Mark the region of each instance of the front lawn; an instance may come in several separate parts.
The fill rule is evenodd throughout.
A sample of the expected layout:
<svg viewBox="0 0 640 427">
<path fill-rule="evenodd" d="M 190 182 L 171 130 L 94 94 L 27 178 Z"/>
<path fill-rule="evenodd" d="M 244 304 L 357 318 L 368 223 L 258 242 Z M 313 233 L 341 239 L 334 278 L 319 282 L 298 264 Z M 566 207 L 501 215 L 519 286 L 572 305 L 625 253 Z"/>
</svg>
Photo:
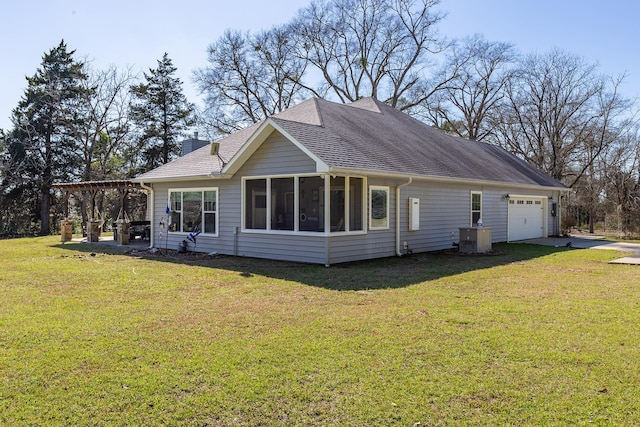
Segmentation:
<svg viewBox="0 0 640 427">
<path fill-rule="evenodd" d="M 637 407 L 640 379 L 640 266 L 608 265 L 608 261 L 622 256 L 614 251 L 583 250 L 512 244 L 495 246 L 499 255 L 416 254 L 412 256 L 326 267 L 227 257 L 184 258 L 125 254 L 97 245 L 59 242 L 59 237 L 0 240 L 0 425 L 195 426 L 270 426 L 288 425 L 332 426 L 579 425 L 640 425 Z"/>
</svg>

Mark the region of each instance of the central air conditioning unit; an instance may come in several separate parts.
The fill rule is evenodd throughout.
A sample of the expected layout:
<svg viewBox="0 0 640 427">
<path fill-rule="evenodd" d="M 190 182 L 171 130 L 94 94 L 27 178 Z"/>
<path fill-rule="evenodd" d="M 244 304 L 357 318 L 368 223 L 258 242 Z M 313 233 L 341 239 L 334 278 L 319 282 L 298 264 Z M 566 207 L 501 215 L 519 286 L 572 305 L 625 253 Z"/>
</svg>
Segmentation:
<svg viewBox="0 0 640 427">
<path fill-rule="evenodd" d="M 479 227 L 468 227 L 466 228 L 459 228 L 459 252 L 468 253 L 484 253 L 492 251 L 491 228 Z"/>
</svg>

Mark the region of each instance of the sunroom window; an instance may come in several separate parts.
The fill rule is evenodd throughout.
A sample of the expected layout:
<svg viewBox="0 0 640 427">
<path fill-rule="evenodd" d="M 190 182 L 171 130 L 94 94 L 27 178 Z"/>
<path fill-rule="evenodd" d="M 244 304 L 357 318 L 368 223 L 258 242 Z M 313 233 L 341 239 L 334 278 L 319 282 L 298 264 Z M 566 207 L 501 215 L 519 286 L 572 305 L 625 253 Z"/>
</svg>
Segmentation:
<svg viewBox="0 0 640 427">
<path fill-rule="evenodd" d="M 330 179 L 330 226 L 332 232 L 347 231 L 362 231 L 363 217 L 362 218 L 363 204 L 363 178 L 343 177 L 337 176 Z M 346 183 L 348 179 L 349 184 Z"/>
<path fill-rule="evenodd" d="M 324 231 L 323 211 L 324 203 L 321 199 L 321 192 L 323 195 L 324 183 L 324 179 L 318 176 L 299 177 L 299 191 L 298 195 L 299 207 L 299 230 L 303 231 L 320 232 Z"/>
<path fill-rule="evenodd" d="M 294 219 L 295 215 L 294 193 L 295 193 L 293 176 L 285 178 L 271 178 L 271 200 L 273 201 L 271 205 L 271 229 L 278 230 L 294 230 L 295 223 Z"/>
<path fill-rule="evenodd" d="M 246 180 L 245 185 L 245 229 L 267 229 L 267 179 L 255 179 L 253 180 Z"/>
<path fill-rule="evenodd" d="M 206 188 L 208 189 L 169 190 L 170 222 L 169 231 L 174 232 L 199 232 L 205 234 L 217 234 L 217 216 L 218 194 L 217 188 Z"/>
<path fill-rule="evenodd" d="M 299 232 L 346 232 L 363 230 L 363 178 L 339 176 L 297 176 L 254 178 L 244 179 L 244 230 L 265 230 Z"/>
</svg>

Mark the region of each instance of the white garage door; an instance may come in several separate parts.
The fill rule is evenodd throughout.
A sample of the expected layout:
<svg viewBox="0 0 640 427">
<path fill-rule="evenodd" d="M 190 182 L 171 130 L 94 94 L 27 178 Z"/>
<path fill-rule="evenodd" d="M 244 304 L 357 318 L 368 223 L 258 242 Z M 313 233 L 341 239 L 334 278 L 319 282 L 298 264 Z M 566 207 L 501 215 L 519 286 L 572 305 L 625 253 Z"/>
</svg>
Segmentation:
<svg viewBox="0 0 640 427">
<path fill-rule="evenodd" d="M 509 200 L 508 217 L 508 237 L 509 241 L 514 241 L 542 237 L 544 232 L 544 206 L 543 199 L 532 197 L 513 197 Z"/>
</svg>

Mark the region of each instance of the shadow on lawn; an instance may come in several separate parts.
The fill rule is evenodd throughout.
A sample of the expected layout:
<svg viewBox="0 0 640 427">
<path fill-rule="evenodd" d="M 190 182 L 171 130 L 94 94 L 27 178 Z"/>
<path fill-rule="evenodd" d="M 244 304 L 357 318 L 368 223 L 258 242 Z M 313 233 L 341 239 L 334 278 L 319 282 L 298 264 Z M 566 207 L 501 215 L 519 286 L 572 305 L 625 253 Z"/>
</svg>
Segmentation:
<svg viewBox="0 0 640 427">
<path fill-rule="evenodd" d="M 192 253 L 180 254 L 175 251 L 161 251 L 153 253 L 146 249 L 121 246 L 83 243 L 71 244 L 58 244 L 57 247 L 89 253 L 122 254 L 144 259 L 167 263 L 200 266 L 237 272 L 239 276 L 247 278 L 261 276 L 296 282 L 306 285 L 333 290 L 368 290 L 406 287 L 421 282 L 483 269 L 525 261 L 570 249 L 528 244 L 494 244 L 494 253 L 486 255 L 467 255 L 449 251 L 414 254 L 406 257 L 397 257 L 337 264 L 327 267 L 320 265 L 250 258 Z"/>
</svg>

